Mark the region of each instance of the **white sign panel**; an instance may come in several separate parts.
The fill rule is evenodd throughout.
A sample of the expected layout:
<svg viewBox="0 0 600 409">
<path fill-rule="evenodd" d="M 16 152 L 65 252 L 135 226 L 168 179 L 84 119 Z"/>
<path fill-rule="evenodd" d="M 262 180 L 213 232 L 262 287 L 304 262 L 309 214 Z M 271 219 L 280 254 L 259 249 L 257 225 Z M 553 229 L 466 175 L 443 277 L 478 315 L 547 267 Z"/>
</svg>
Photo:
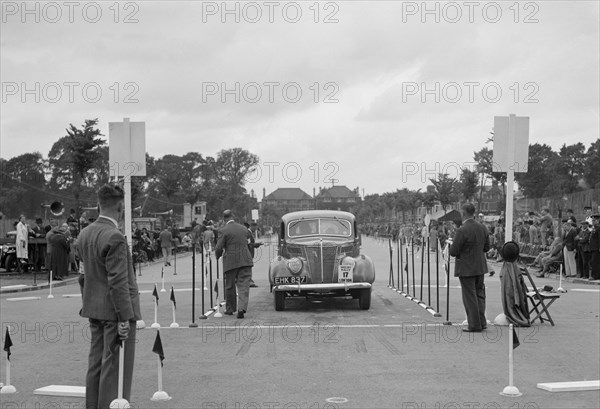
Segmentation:
<svg viewBox="0 0 600 409">
<path fill-rule="evenodd" d="M 493 171 L 498 172 L 508 172 L 509 167 L 514 166 L 514 172 L 517 173 L 521 172 L 526 173 L 528 169 L 529 128 L 529 117 L 514 117 L 515 125 L 513 160 L 511 161 L 509 153 L 509 117 L 504 117 L 496 116 L 494 119 L 494 128 L 493 167 Z"/>
<path fill-rule="evenodd" d="M 145 137 L 145 122 L 109 122 L 109 156 L 110 176 L 146 176 L 146 160 Z"/>
</svg>

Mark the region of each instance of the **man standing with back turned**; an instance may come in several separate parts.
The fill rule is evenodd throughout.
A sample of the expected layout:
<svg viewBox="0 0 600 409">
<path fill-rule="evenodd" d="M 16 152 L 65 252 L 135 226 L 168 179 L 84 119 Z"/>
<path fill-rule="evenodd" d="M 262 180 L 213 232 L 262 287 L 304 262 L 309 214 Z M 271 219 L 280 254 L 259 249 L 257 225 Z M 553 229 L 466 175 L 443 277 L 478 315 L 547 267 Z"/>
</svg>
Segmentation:
<svg viewBox="0 0 600 409">
<path fill-rule="evenodd" d="M 138 289 L 131 256 L 126 239 L 117 228 L 124 208 L 124 194 L 120 186 L 107 184 L 99 189 L 97 193 L 100 210 L 100 215 L 96 221 L 81 231 L 79 238 L 79 247 L 85 273 L 83 289 L 81 316 L 89 318 L 91 335 L 91 342 L 86 383 L 86 409 L 95 408 L 108 408 L 112 400 L 117 398 L 120 345 L 118 339 L 125 340 L 123 395 L 125 399 L 130 400 L 135 350 L 136 320 L 141 319 Z"/>
<path fill-rule="evenodd" d="M 252 273 L 253 261 L 248 247 L 247 236 L 248 229 L 242 225 L 235 222 L 231 210 L 225 210 L 223 216 L 225 223 L 219 234 L 215 252 L 217 259 L 223 255 L 223 268 L 225 280 L 226 315 L 232 315 L 237 308 L 237 318 L 244 318 L 248 305 L 249 289 Z M 239 303 L 236 295 L 236 285 L 239 299 Z"/>
<path fill-rule="evenodd" d="M 489 249 L 488 234 L 487 228 L 474 220 L 475 207 L 470 203 L 466 203 L 462 208 L 463 225 L 458 229 L 449 251 L 451 256 L 456 257 L 455 276 L 459 277 L 461 283 L 463 303 L 467 314 L 468 328 L 463 328 L 464 332 L 480 332 L 488 326 L 485 315 L 485 290 L 484 277 L 487 272 L 487 264 L 485 255 Z"/>
</svg>

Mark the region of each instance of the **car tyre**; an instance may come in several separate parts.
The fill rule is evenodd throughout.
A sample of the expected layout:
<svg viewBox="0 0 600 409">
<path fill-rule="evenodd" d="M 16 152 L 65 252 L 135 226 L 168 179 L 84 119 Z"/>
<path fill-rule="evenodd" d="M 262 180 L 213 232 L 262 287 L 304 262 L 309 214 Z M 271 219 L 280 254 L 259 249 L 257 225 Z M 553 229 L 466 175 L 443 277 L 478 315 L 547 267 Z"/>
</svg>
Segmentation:
<svg viewBox="0 0 600 409">
<path fill-rule="evenodd" d="M 274 291 L 274 298 L 275 310 L 278 311 L 283 311 L 285 308 L 285 292 L 281 291 Z"/>
<path fill-rule="evenodd" d="M 360 292 L 359 299 L 359 303 L 360 309 L 365 310 L 366 310 L 370 309 L 371 299 L 371 288 L 366 288 L 368 289 L 361 289 Z"/>
<path fill-rule="evenodd" d="M 16 256 L 12 254 L 6 257 L 5 262 L 5 267 L 7 272 L 9 272 L 16 271 L 18 267 L 17 260 Z"/>
</svg>

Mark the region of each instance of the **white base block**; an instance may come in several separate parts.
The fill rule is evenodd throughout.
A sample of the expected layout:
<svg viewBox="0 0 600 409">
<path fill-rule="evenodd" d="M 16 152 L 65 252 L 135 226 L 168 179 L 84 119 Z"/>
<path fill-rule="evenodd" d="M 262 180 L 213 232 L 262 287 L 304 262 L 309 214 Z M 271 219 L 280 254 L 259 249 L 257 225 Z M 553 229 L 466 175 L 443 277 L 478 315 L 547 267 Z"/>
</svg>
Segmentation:
<svg viewBox="0 0 600 409">
<path fill-rule="evenodd" d="M 136 328 L 138 329 L 142 329 L 146 328 L 146 324 L 145 324 L 144 320 L 138 320 L 136 323 Z"/>
<path fill-rule="evenodd" d="M 34 394 L 41 395 L 57 396 L 76 397 L 85 397 L 85 392 L 86 388 L 83 386 L 57 385 L 52 385 L 44 387 L 34 390 Z"/>
<path fill-rule="evenodd" d="M 600 390 L 600 380 L 593 380 L 591 381 L 580 381 L 566 382 L 544 383 L 538 383 L 537 388 L 553 392 L 576 391 L 581 391 Z"/>
<path fill-rule="evenodd" d="M 46 297 L 49 299 L 53 299 L 55 297 L 51 294 L 50 294 Z"/>
<path fill-rule="evenodd" d="M 40 297 L 19 297 L 17 298 L 8 298 L 5 300 L 10 301 L 24 301 L 35 300 L 39 300 L 42 298 Z"/>
<path fill-rule="evenodd" d="M 174 322 L 170 324 L 170 328 L 179 328 L 179 324 L 175 322 Z"/>
<path fill-rule="evenodd" d="M 161 292 L 166 292 L 166 288 L 165 290 L 164 288 L 159 291 Z"/>
<path fill-rule="evenodd" d="M 12 385 L 4 385 L 0 390 L 0 394 L 12 394 L 16 393 L 16 388 Z"/>
<path fill-rule="evenodd" d="M 160 324 L 156 322 L 152 324 L 151 327 L 152 328 L 160 328 Z"/>
<path fill-rule="evenodd" d="M 153 401 L 166 401 L 171 399 L 171 397 L 164 391 L 158 391 L 154 393 L 152 398 L 150 399 Z"/>
<path fill-rule="evenodd" d="M 506 386 L 502 392 L 500 394 L 504 396 L 515 397 L 522 396 L 522 394 L 518 389 L 516 386 Z"/>
<path fill-rule="evenodd" d="M 129 402 L 125 399 L 114 399 L 111 403 L 109 407 L 111 408 L 109 409 L 129 409 L 130 407 Z"/>
</svg>

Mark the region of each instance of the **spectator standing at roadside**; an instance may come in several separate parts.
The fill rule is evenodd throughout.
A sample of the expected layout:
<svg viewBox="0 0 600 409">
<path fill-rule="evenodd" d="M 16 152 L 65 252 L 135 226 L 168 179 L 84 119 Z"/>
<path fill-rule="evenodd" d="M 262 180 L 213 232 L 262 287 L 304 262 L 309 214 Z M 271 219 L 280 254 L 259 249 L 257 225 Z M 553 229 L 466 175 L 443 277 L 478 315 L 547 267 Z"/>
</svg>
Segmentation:
<svg viewBox="0 0 600 409">
<path fill-rule="evenodd" d="M 65 223 L 51 236 L 50 241 L 52 246 L 51 261 L 51 268 L 54 280 L 62 281 L 64 277 L 68 275 L 70 264 L 70 246 L 68 238 L 69 238 L 69 225 Z"/>
<path fill-rule="evenodd" d="M 578 249 L 577 250 L 578 261 L 577 270 L 579 276 L 583 278 L 590 278 L 590 259 L 591 255 L 589 243 L 590 236 L 589 223 L 585 220 L 581 223 L 581 227 L 577 236 Z"/>
<path fill-rule="evenodd" d="M 539 231 L 540 235 L 541 243 L 544 246 L 548 244 L 547 241 L 548 232 L 552 229 L 553 219 L 548 208 L 543 208 L 541 212 L 541 216 L 539 221 L 540 225 Z"/>
<path fill-rule="evenodd" d="M 590 260 L 591 268 L 591 279 L 596 280 L 600 280 L 600 213 L 598 214 L 594 214 L 590 216 L 593 224 L 590 233 L 590 239 L 589 243 L 591 256 Z"/>
<path fill-rule="evenodd" d="M 573 277 L 577 276 L 577 270 L 575 256 L 576 246 L 575 237 L 577 236 L 577 232 L 576 223 L 572 219 L 568 219 L 563 227 L 564 234 L 563 243 L 563 251 L 566 277 Z"/>
<path fill-rule="evenodd" d="M 29 229 L 26 223 L 26 219 L 24 215 L 20 215 L 19 220 L 16 226 L 16 256 L 19 262 L 19 270 L 21 270 L 21 265 L 28 262 L 28 237 Z"/>
<path fill-rule="evenodd" d="M 162 252 L 164 259 L 164 266 L 171 266 L 170 261 L 170 255 L 173 244 L 173 240 L 172 235 L 167 225 L 163 230 L 160 234 L 159 238 L 161 245 Z"/>
<path fill-rule="evenodd" d="M 485 254 L 489 249 L 488 240 L 488 230 L 484 225 L 474 220 L 475 206 L 467 202 L 462 208 L 463 224 L 457 231 L 450 249 L 450 255 L 456 258 L 455 276 L 459 277 L 461 284 L 463 303 L 467 314 L 468 328 L 462 330 L 468 332 L 480 332 L 488 326 L 485 315 L 486 301 L 484 278 L 487 271 L 487 265 Z"/>
</svg>

